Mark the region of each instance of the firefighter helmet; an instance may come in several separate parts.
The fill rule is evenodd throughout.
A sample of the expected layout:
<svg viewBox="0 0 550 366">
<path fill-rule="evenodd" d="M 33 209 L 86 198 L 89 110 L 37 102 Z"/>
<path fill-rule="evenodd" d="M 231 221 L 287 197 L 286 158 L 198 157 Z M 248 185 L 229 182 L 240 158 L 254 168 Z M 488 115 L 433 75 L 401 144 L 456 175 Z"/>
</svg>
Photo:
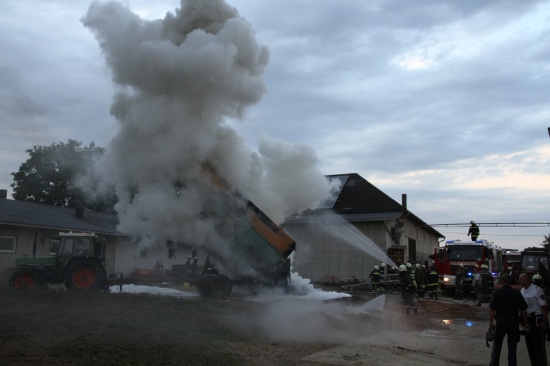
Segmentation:
<svg viewBox="0 0 550 366">
<path fill-rule="evenodd" d="M 382 262 L 381 265 L 381 267 L 386 267 L 386 263 Z"/>
<path fill-rule="evenodd" d="M 375 270 L 378 270 L 379 268 L 376 264 L 374 267 Z"/>
<path fill-rule="evenodd" d="M 407 270 L 407 266 L 405 265 L 400 265 L 399 267 L 399 271 L 402 272 L 406 272 Z"/>
<path fill-rule="evenodd" d="M 419 262 L 418 264 L 417 262 L 416 267 L 419 268 L 420 266 Z"/>
<path fill-rule="evenodd" d="M 481 266 L 481 269 L 488 269 L 488 266 L 484 264 L 484 265 Z"/>
<path fill-rule="evenodd" d="M 412 267 L 411 263 L 406 263 L 406 268 L 411 268 Z"/>
<path fill-rule="evenodd" d="M 463 268 L 465 266 L 461 263 L 460 262 L 459 267 Z"/>
</svg>

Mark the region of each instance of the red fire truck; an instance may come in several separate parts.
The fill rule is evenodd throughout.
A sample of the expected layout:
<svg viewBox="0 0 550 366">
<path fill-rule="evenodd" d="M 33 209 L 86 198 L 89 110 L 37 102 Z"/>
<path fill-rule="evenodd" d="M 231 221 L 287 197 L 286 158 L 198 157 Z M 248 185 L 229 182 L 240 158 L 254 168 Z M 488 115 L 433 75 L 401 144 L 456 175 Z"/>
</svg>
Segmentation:
<svg viewBox="0 0 550 366">
<path fill-rule="evenodd" d="M 468 241 L 456 240 L 449 240 L 445 242 L 444 246 L 436 248 L 433 256 L 434 266 L 440 278 L 440 287 L 443 292 L 449 295 L 453 295 L 455 288 L 455 274 L 460 263 L 464 266 L 464 292 L 466 293 L 472 290 L 472 280 L 474 273 L 474 266 L 487 265 L 494 278 L 495 284 L 499 284 L 499 277 L 503 269 L 502 264 L 502 252 L 501 248 L 485 240 Z"/>
</svg>

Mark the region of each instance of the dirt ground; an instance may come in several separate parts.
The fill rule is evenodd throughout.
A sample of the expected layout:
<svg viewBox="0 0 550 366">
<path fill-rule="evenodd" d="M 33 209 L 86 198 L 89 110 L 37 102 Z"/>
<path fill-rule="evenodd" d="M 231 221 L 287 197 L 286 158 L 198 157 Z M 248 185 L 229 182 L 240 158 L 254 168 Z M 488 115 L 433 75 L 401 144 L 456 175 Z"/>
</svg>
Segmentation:
<svg viewBox="0 0 550 366">
<path fill-rule="evenodd" d="M 353 365 L 415 365 L 441 365 L 448 361 L 460 365 L 488 364 L 489 352 L 482 339 L 487 323 L 488 309 L 447 302 L 421 301 L 418 316 L 406 316 L 398 294 L 386 295 L 382 310 L 369 308 L 373 296 L 356 296 L 351 298 L 322 301 L 318 299 L 289 301 L 278 299 L 263 301 L 244 296 L 235 296 L 225 300 L 204 299 L 194 294 L 183 298 L 156 295 L 90 291 L 60 291 L 44 289 L 29 291 L 18 291 L 1 288 L 0 293 L 0 365 L 306 365 L 348 364 Z M 477 348 L 484 359 L 479 362 L 469 362 L 460 349 L 452 355 L 452 345 L 439 356 L 435 350 L 443 337 L 453 332 L 450 325 L 471 322 L 481 325 L 472 339 L 467 335 L 457 335 L 473 342 L 465 345 L 466 349 Z"/>
</svg>

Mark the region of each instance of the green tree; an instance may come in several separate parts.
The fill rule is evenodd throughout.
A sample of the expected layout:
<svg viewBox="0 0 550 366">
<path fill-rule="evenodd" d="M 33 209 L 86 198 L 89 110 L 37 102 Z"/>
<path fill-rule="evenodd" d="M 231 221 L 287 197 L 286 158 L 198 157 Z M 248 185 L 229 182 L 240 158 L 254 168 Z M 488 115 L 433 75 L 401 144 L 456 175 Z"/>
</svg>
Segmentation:
<svg viewBox="0 0 550 366">
<path fill-rule="evenodd" d="M 36 146 L 25 151 L 31 156 L 20 166 L 18 171 L 11 173 L 14 181 L 10 186 L 14 189 L 12 195 L 15 200 L 29 201 L 65 207 L 73 207 L 88 208 L 95 211 L 102 211 L 112 207 L 117 200 L 112 190 L 108 196 L 93 194 L 93 188 L 88 181 L 85 189 L 75 183 L 79 180 L 95 181 L 86 174 L 88 168 L 92 166 L 93 161 L 101 156 L 104 152 L 103 148 L 96 146 L 93 142 L 83 147 L 81 142 L 69 139 L 67 143 L 59 142 L 50 145 Z"/>
</svg>

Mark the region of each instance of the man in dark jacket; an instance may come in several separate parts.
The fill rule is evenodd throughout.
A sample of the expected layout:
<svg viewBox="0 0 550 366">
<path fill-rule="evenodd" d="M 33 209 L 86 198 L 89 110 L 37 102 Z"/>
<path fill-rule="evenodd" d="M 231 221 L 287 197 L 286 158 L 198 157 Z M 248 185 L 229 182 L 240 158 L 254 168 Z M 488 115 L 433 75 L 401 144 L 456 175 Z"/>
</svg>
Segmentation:
<svg viewBox="0 0 550 366">
<path fill-rule="evenodd" d="M 406 265 L 400 265 L 399 270 L 399 278 L 400 284 L 402 288 L 402 293 L 407 314 L 410 314 L 411 310 L 416 314 L 419 312 L 414 302 L 414 294 L 416 290 L 416 283 L 415 281 L 407 269 Z"/>
<path fill-rule="evenodd" d="M 470 227 L 467 235 L 471 236 L 471 240 L 474 241 L 476 241 L 479 235 L 480 231 L 478 226 L 474 221 L 470 221 L 471 226 Z"/>
<path fill-rule="evenodd" d="M 379 267 L 376 265 L 375 265 L 373 270 L 372 271 L 369 275 L 369 277 L 371 280 L 372 291 L 376 292 L 380 291 L 380 274 Z"/>
<path fill-rule="evenodd" d="M 439 276 L 434 267 L 432 265 L 429 272 L 427 276 L 427 284 L 426 289 L 430 296 L 430 298 L 434 298 L 434 296 L 437 301 L 438 299 L 438 292 L 437 292 L 439 285 Z"/>
<path fill-rule="evenodd" d="M 508 365 L 513 366 L 517 366 L 517 355 L 516 357 L 517 344 L 520 338 L 519 327 L 520 321 L 519 312 L 523 319 L 523 328 L 527 333 L 529 330 L 528 320 L 526 310 L 528 306 L 525 300 L 519 291 L 512 289 L 510 285 L 511 281 L 511 276 L 505 273 L 501 277 L 502 288 L 495 293 L 490 304 L 490 320 L 489 331 L 494 331 L 494 339 L 490 362 L 490 366 L 498 366 L 504 337 L 507 336 L 508 352 Z"/>
<path fill-rule="evenodd" d="M 426 277 L 427 273 L 426 270 L 425 265 L 418 265 L 417 263 L 416 279 L 417 287 L 417 292 L 419 297 L 424 297 L 425 293 L 426 285 Z"/>
</svg>

